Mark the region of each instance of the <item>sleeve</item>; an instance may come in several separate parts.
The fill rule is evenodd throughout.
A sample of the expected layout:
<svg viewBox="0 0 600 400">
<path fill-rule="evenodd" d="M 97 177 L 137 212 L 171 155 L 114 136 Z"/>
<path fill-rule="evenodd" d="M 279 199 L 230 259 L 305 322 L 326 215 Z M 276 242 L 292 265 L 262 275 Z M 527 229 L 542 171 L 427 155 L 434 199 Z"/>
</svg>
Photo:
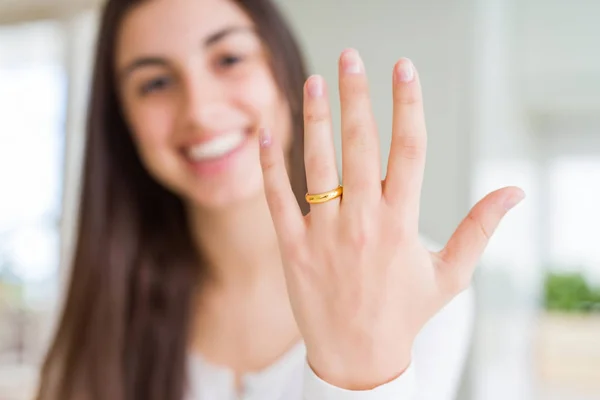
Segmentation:
<svg viewBox="0 0 600 400">
<path fill-rule="evenodd" d="M 474 312 L 474 296 L 473 289 L 469 289 L 456 297 L 444 308 L 427 323 L 417 337 L 413 349 L 413 362 L 416 373 L 416 384 L 419 389 L 419 400 L 456 400 L 461 383 L 470 347 L 473 328 Z"/>
<path fill-rule="evenodd" d="M 417 337 L 413 349 L 413 361 L 415 372 L 416 384 L 418 388 L 419 400 L 456 400 L 464 373 L 470 349 L 473 332 L 475 315 L 475 293 L 472 287 L 457 296 L 434 316 L 423 328 Z M 434 252 L 439 250 L 443 247 L 423 235 L 421 239 L 425 246 Z"/>
<path fill-rule="evenodd" d="M 400 376 L 394 380 L 370 390 L 360 391 L 353 391 L 339 388 L 324 381 L 317 376 L 307 362 L 305 362 L 304 373 L 304 383 L 303 400 L 404 400 L 416 400 L 416 379 L 413 364 Z"/>
</svg>

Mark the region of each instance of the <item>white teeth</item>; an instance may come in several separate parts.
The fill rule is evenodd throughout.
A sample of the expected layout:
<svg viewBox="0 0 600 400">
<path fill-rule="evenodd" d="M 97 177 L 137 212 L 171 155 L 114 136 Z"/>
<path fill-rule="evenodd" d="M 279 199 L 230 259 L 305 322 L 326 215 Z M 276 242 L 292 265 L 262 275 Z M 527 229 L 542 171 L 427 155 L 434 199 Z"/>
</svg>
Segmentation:
<svg viewBox="0 0 600 400">
<path fill-rule="evenodd" d="M 196 161 L 201 161 L 220 157 L 232 151 L 240 145 L 245 139 L 245 133 L 241 131 L 238 131 L 220 135 L 209 141 L 199 144 L 193 146 L 188 149 L 187 153 L 191 160 Z"/>
</svg>

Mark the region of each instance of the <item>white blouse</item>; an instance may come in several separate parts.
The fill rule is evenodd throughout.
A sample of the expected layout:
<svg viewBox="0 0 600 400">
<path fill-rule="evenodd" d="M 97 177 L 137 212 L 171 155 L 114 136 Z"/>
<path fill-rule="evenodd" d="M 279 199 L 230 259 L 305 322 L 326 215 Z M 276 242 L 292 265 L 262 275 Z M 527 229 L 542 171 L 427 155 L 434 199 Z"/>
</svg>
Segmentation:
<svg viewBox="0 0 600 400">
<path fill-rule="evenodd" d="M 226 368 L 210 364 L 199 355 L 190 355 L 189 366 L 189 387 L 186 400 L 414 400 L 452 400 L 456 397 L 468 351 L 473 323 L 474 306 L 473 293 L 469 290 L 458 296 L 429 321 L 420 333 L 415 342 L 412 362 L 409 368 L 395 380 L 371 390 L 363 391 L 349 391 L 328 384 L 315 375 L 306 362 L 306 352 L 303 342 L 297 345 L 269 367 L 261 371 L 245 375 L 242 379 L 242 388 L 241 393 L 236 389 L 234 373 Z"/>
</svg>

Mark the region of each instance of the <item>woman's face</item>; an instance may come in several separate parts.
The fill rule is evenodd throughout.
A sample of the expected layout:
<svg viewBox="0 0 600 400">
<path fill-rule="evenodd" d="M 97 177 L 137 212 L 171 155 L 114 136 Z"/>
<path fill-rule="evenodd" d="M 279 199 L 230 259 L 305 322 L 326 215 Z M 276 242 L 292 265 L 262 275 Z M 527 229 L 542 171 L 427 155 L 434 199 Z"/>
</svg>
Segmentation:
<svg viewBox="0 0 600 400">
<path fill-rule="evenodd" d="M 268 127 L 287 149 L 291 141 L 291 127 L 289 106 L 275 82 L 270 66 L 268 52 L 253 28 L 253 22 L 234 2 L 226 0 L 152 0 L 143 2 L 131 10 L 122 23 L 118 38 L 116 60 L 117 80 L 125 114 L 141 158 L 148 171 L 161 183 L 195 205 L 207 209 L 223 208 L 262 194 L 262 174 L 259 161 L 258 128 Z"/>
</svg>

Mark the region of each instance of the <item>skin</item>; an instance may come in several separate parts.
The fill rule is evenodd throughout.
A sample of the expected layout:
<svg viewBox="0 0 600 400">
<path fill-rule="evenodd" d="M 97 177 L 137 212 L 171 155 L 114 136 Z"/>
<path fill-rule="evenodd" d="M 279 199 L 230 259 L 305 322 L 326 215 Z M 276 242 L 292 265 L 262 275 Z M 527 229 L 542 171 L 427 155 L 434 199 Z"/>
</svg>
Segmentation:
<svg viewBox="0 0 600 400">
<path fill-rule="evenodd" d="M 284 155 L 289 147 L 291 130 L 288 106 L 275 85 L 264 49 L 252 33 L 231 33 L 207 45 L 207 39 L 230 27 L 249 27 L 253 23 L 241 10 L 226 0 L 154 0 L 142 4 L 126 17 L 119 38 L 116 67 L 126 116 L 145 166 L 161 183 L 180 194 L 188 206 L 199 248 L 207 254 L 215 278 L 199 294 L 197 304 L 198 315 L 192 347 L 214 362 L 234 369 L 239 374 L 267 366 L 302 337 L 307 347 L 308 361 L 319 377 L 336 386 L 356 390 L 372 388 L 400 376 L 410 363 L 412 343 L 423 325 L 448 302 L 470 284 L 473 269 L 504 214 L 525 197 L 521 189 L 509 187 L 493 192 L 476 205 L 440 253 L 430 253 L 418 240 L 419 207 L 427 141 L 419 77 L 410 60 L 402 59 L 395 65 L 392 83 L 394 92 L 393 131 L 386 180 L 381 182 L 378 135 L 371 109 L 365 68 L 356 50 L 344 50 L 339 62 L 344 188 L 343 198 L 312 206 L 310 214 L 303 218 L 290 187 Z M 336 188 L 338 181 L 326 84 L 320 76 L 310 77 L 305 88 L 305 156 L 309 192 L 318 193 Z M 190 167 L 181 150 L 190 144 L 234 128 L 248 131 L 248 144 L 218 170 L 206 173 Z M 224 53 L 246 51 L 245 61 L 223 70 Z M 139 86 L 163 76 L 170 77 L 148 96 L 140 95 Z M 161 58 L 160 64 L 130 67 L 144 57 Z"/>
</svg>

